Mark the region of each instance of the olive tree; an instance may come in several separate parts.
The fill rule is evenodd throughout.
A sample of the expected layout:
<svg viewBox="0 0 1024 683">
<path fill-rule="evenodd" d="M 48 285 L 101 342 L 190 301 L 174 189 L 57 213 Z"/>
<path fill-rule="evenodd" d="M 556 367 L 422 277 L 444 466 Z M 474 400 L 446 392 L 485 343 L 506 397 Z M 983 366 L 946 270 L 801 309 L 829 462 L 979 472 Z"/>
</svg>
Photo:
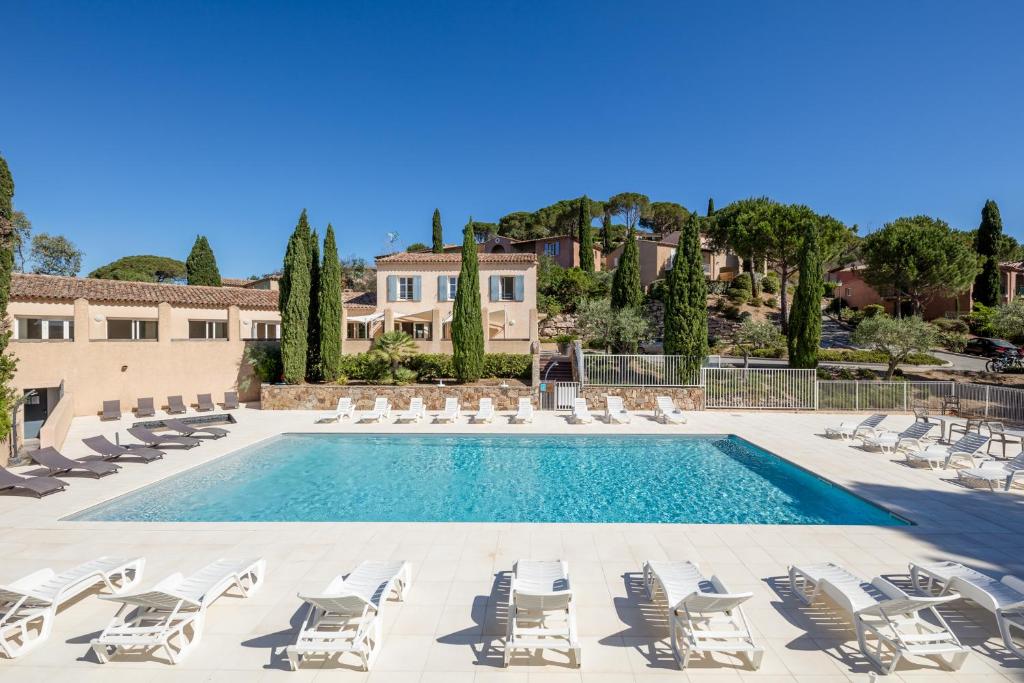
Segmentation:
<svg viewBox="0 0 1024 683">
<path fill-rule="evenodd" d="M 891 379 L 899 364 L 904 363 L 911 353 L 928 351 L 936 341 L 936 329 L 918 316 L 895 318 L 885 315 L 877 315 L 863 320 L 851 334 L 851 342 L 856 345 L 879 351 L 887 355 L 887 368 L 885 379 Z"/>
<path fill-rule="evenodd" d="M 743 355 L 744 368 L 749 368 L 749 356 L 756 350 L 760 349 L 781 348 L 786 344 L 786 339 L 772 322 L 764 321 L 756 321 L 752 319 L 748 319 L 741 324 L 733 336 L 733 342 Z"/>
</svg>

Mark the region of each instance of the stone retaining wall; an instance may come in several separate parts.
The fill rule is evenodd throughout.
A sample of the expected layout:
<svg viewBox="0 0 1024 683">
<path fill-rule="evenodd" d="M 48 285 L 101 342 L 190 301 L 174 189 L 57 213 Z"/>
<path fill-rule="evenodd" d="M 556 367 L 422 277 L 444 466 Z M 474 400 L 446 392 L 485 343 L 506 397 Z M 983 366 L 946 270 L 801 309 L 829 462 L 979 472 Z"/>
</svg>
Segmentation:
<svg viewBox="0 0 1024 683">
<path fill-rule="evenodd" d="M 423 385 L 389 386 L 313 385 L 261 385 L 261 408 L 267 410 L 325 410 L 334 409 L 340 397 L 352 397 L 357 410 L 370 410 L 377 396 L 388 398 L 393 409 L 404 410 L 409 406 L 412 397 L 421 397 L 427 410 L 441 410 L 446 397 L 458 397 L 463 410 L 476 410 L 482 397 L 491 397 L 495 410 L 508 411 L 517 409 L 519 397 L 533 397 L 536 408 L 536 400 L 531 387 L 520 383 L 511 382 L 507 389 L 496 385 L 449 386 Z"/>
<path fill-rule="evenodd" d="M 704 389 L 700 387 L 624 387 L 602 386 L 584 386 L 581 391 L 580 396 L 587 399 L 589 407 L 592 411 L 604 409 L 606 395 L 622 396 L 624 405 L 627 410 L 655 410 L 657 396 L 670 396 L 681 410 L 688 411 L 698 411 L 704 409 Z"/>
</svg>

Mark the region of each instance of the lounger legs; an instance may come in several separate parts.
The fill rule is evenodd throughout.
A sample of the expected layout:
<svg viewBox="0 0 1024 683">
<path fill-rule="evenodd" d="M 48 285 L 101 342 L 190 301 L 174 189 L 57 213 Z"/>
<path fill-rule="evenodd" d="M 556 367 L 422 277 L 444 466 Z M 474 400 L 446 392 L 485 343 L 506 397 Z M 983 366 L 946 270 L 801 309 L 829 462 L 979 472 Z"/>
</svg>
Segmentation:
<svg viewBox="0 0 1024 683">
<path fill-rule="evenodd" d="M 1024 636 L 1024 626 L 1010 621 L 1006 613 L 1000 611 L 996 616 L 999 630 L 1006 647 L 1017 656 L 1024 659 L 1024 646 L 1020 645 L 1013 640 L 1013 629 L 1015 628 Z M 1016 611 L 1018 615 L 1023 615 L 1019 607 Z"/>
<path fill-rule="evenodd" d="M 46 641 L 51 634 L 55 610 L 50 608 L 40 609 L 27 609 L 19 615 L 19 607 L 14 605 L 8 613 L 12 615 L 11 621 L 0 621 L 0 653 L 11 659 L 17 658 L 31 651 Z"/>
</svg>

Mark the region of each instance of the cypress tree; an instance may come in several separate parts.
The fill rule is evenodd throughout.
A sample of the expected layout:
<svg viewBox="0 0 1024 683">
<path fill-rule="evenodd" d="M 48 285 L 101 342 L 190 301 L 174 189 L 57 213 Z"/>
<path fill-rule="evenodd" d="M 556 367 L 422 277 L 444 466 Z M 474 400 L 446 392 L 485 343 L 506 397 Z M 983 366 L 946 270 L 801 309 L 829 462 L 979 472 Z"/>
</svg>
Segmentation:
<svg viewBox="0 0 1024 683">
<path fill-rule="evenodd" d="M 1000 239 L 1002 235 L 1002 223 L 999 208 L 993 200 L 987 200 L 983 208 L 981 222 L 977 232 L 976 243 L 976 250 L 983 260 L 981 272 L 976 276 L 973 292 L 973 299 L 987 306 L 995 306 L 1001 301 L 1000 288 L 1000 277 L 998 253 Z"/>
<path fill-rule="evenodd" d="M 578 221 L 579 223 L 579 231 L 580 267 L 584 272 L 591 273 L 595 272 L 595 267 L 593 251 L 593 238 L 589 202 L 589 200 L 585 194 L 580 201 Z"/>
<path fill-rule="evenodd" d="M 823 291 L 823 279 L 822 266 L 818 243 L 818 232 L 815 226 L 808 224 L 799 255 L 799 264 L 800 279 L 795 293 L 787 331 L 787 343 L 789 354 L 789 365 L 793 368 L 813 368 L 817 367 L 821 335 L 821 299 Z"/>
<path fill-rule="evenodd" d="M 222 286 L 221 278 L 214 254 L 205 236 L 198 235 L 185 263 L 187 280 L 188 285 Z"/>
<path fill-rule="evenodd" d="M 715 207 L 713 198 L 709 197 L 706 216 L 711 217 L 715 212 Z"/>
<path fill-rule="evenodd" d="M 432 249 L 433 253 L 443 253 L 444 251 L 443 233 L 439 209 L 435 208 L 432 220 Z"/>
<path fill-rule="evenodd" d="M 606 212 L 603 217 L 602 228 L 602 243 L 604 254 L 607 255 L 612 251 L 611 226 L 611 216 Z"/>
<path fill-rule="evenodd" d="M 0 440 L 9 435 L 12 427 L 11 416 L 14 397 L 14 392 L 11 386 L 18 362 L 7 350 L 11 334 L 6 315 L 10 296 L 11 276 L 14 266 L 14 243 L 13 206 L 14 184 L 12 175 L 4 157 L 0 155 Z"/>
<path fill-rule="evenodd" d="M 307 381 L 318 381 L 321 376 L 319 364 L 320 340 L 319 298 L 320 276 L 320 258 L 319 239 L 317 231 L 313 229 L 310 234 L 310 239 L 308 248 L 310 268 L 310 277 L 309 308 L 307 326 Z"/>
<path fill-rule="evenodd" d="M 613 277 L 611 292 L 611 307 L 616 310 L 627 308 L 637 308 L 642 305 L 644 296 L 641 283 L 639 259 L 635 228 L 630 228 L 623 251 Z"/>
<path fill-rule="evenodd" d="M 481 314 L 482 310 L 480 291 L 477 243 L 475 238 L 472 217 L 465 227 L 461 261 L 461 267 L 453 310 L 451 329 L 453 349 L 453 364 L 456 377 L 463 382 L 477 381 L 483 375 L 484 352 L 484 333 Z"/>
<path fill-rule="evenodd" d="M 309 257 L 310 233 L 306 211 L 303 210 L 295 229 L 289 240 L 284 260 L 282 275 L 279 286 L 279 305 L 282 322 L 281 352 L 284 380 L 289 383 L 301 383 L 306 377 L 308 324 L 311 286 L 309 279 L 311 270 Z"/>
<path fill-rule="evenodd" d="M 341 318 L 342 311 L 341 296 L 341 271 L 334 231 L 332 225 L 328 223 L 324 241 L 322 266 L 319 271 L 318 306 L 320 353 L 319 351 L 320 374 L 323 381 L 332 382 L 338 379 L 340 372 L 342 341 Z"/>
<path fill-rule="evenodd" d="M 665 303 L 664 334 L 664 354 L 684 356 L 680 369 L 681 380 L 687 384 L 694 381 L 707 353 L 708 324 L 707 315 L 707 284 L 703 269 L 703 261 L 700 242 L 699 221 L 695 215 L 691 215 L 683 227 L 672 268 L 668 277 L 668 297 Z"/>
</svg>

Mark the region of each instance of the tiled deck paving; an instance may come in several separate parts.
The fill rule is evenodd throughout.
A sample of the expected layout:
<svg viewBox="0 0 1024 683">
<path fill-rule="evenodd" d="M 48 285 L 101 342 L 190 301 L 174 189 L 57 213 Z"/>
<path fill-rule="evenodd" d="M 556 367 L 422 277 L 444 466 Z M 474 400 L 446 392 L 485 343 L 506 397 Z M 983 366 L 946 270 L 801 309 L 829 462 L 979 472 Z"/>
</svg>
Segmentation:
<svg viewBox="0 0 1024 683">
<path fill-rule="evenodd" d="M 562 414 L 539 413 L 534 425 L 509 427 L 501 416 L 494 425 L 337 425 L 313 425 L 313 413 L 249 410 L 238 410 L 231 436 L 149 465 L 127 463 L 121 473 L 101 480 L 73 478 L 70 490 L 41 500 L 0 494 L 0 583 L 48 565 L 58 570 L 103 553 L 147 556 L 145 585 L 175 571 L 189 572 L 217 557 L 266 556 L 269 576 L 264 589 L 250 600 L 222 599 L 210 609 L 203 642 L 181 666 L 122 660 L 97 665 L 86 644 L 104 626 L 117 607 L 89 595 L 61 611 L 51 641 L 21 660 L 0 662 L 0 681 L 95 681 L 357 681 L 418 683 L 697 681 L 867 681 L 870 669 L 841 620 L 827 610 L 802 608 L 790 594 L 784 576 L 788 563 L 833 560 L 866 578 L 879 573 L 905 575 L 908 560 L 954 558 L 991 572 L 1024 574 L 1024 495 L 969 491 L 947 482 L 951 474 L 906 468 L 889 457 L 812 436 L 849 415 L 708 412 L 694 414 L 686 427 L 665 427 L 641 416 L 625 427 L 567 425 Z M 160 523 L 60 522 L 61 517 L 274 434 L 287 431 L 406 432 L 507 432 L 631 432 L 734 433 L 792 460 L 917 522 L 913 527 L 812 527 L 584 524 L 382 523 Z M 386 604 L 384 647 L 371 674 L 336 668 L 287 672 L 282 650 L 293 638 L 301 616 L 296 591 L 321 589 L 330 578 L 369 558 L 402 558 L 414 563 L 414 581 L 408 602 Z M 694 662 L 686 674 L 674 668 L 659 612 L 646 603 L 637 581 L 641 564 L 647 558 L 692 559 L 736 589 L 756 592 L 747 611 L 767 651 L 760 671 Z M 583 640 L 583 668 L 571 669 L 554 653 L 548 663 L 523 663 L 500 669 L 505 594 L 496 573 L 507 571 L 519 557 L 568 559 L 579 601 L 579 625 Z M 973 652 L 959 674 L 938 670 L 926 660 L 903 666 L 888 681 L 1024 681 L 1024 663 L 1005 655 L 988 613 L 965 610 L 962 603 L 944 613 Z M 86 454 L 78 439 L 99 431 L 109 434 L 124 426 L 83 417 L 74 421 L 66 452 L 77 457 Z M 892 427 L 909 423 L 909 417 L 893 417 Z"/>
</svg>

